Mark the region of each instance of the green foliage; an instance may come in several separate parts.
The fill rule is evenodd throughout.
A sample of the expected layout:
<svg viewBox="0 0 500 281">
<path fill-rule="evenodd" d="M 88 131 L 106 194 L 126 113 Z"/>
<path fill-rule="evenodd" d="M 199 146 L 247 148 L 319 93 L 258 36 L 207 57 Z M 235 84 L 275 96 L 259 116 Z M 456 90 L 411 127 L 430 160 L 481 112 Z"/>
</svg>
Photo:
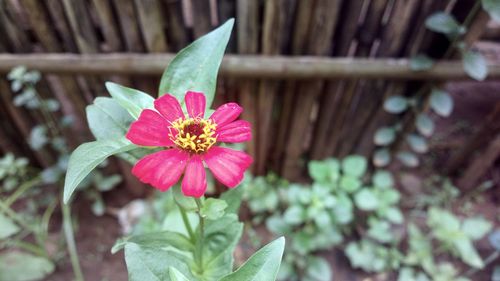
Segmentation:
<svg viewBox="0 0 500 281">
<path fill-rule="evenodd" d="M 138 119 L 139 116 L 143 109 L 153 108 L 154 98 L 147 94 L 138 90 L 122 86 L 115 83 L 110 82 L 106 82 L 105 86 L 108 91 L 114 100 L 124 109 L 126 109 L 133 118 L 134 119 Z M 116 117 L 113 114 L 110 114 L 110 116 Z"/>
<path fill-rule="evenodd" d="M 207 104 L 207 109 L 209 109 L 214 99 L 218 69 L 221 63 L 224 52 L 229 39 L 234 22 L 234 19 L 230 19 L 220 27 L 211 32 L 206 35 L 201 37 L 179 52 L 164 72 L 160 84 L 158 94 L 160 96 L 166 93 L 174 95 L 179 101 L 183 101 L 186 91 L 196 91 L 205 93 Z"/>
<path fill-rule="evenodd" d="M 460 25 L 452 15 L 442 12 L 437 12 L 427 18 L 425 24 L 427 28 L 435 32 L 444 34 L 451 38 L 461 35 L 465 33 L 465 28 Z"/>
<path fill-rule="evenodd" d="M 422 137 L 416 134 L 411 134 L 406 137 L 406 140 L 412 150 L 417 153 L 424 153 L 428 152 L 429 147 L 428 146 L 427 141 Z"/>
<path fill-rule="evenodd" d="M 428 70 L 432 68 L 434 64 L 434 61 L 428 56 L 424 54 L 419 54 L 417 55 L 412 57 L 410 61 L 410 69 L 414 70 L 415 71 L 421 71 Z"/>
<path fill-rule="evenodd" d="M 433 134 L 435 127 L 433 120 L 426 114 L 422 113 L 417 116 L 415 126 L 416 124 L 417 131 L 421 134 L 426 137 L 430 137 Z"/>
<path fill-rule="evenodd" d="M 21 252 L 14 251 L 0 254 L 0 281 L 24 281 L 39 280 L 44 278 L 53 272 L 55 268 L 54 264 L 48 259 Z"/>
<path fill-rule="evenodd" d="M 390 145 L 394 141 L 396 136 L 396 132 L 394 128 L 388 127 L 383 127 L 378 129 L 375 133 L 374 138 L 374 142 L 376 145 L 385 146 Z"/>
<path fill-rule="evenodd" d="M 215 220 L 220 218 L 224 215 L 224 211 L 227 207 L 228 205 L 225 200 L 212 198 L 209 198 L 205 200 L 205 201 L 202 208 L 201 207 L 200 213 L 202 217 L 205 217 L 210 220 Z"/>
<path fill-rule="evenodd" d="M 12 220 L 1 213 L 0 214 L 0 240 L 5 239 L 19 232 L 21 230 L 20 229 Z"/>
<path fill-rule="evenodd" d="M 123 137 L 126 133 L 133 119 L 131 115 L 112 98 L 102 97 L 97 97 L 92 105 L 87 106 L 86 111 L 87 118 L 89 127 L 92 133 L 97 140 L 116 139 Z"/>
<path fill-rule="evenodd" d="M 467 50 L 462 53 L 463 66 L 466 73 L 475 80 L 482 81 L 487 77 L 488 71 L 486 60 L 480 53 L 471 50 Z"/>
<path fill-rule="evenodd" d="M 234 272 L 220 279 L 220 281 L 249 281 L 253 280 L 266 281 L 274 281 L 278 273 L 285 245 L 285 239 L 281 237 L 270 243 L 251 256 L 247 262 Z"/>
<path fill-rule="evenodd" d="M 500 2 L 497 0 L 481 0 L 482 5 L 484 10 L 485 11 L 489 14 L 492 19 L 496 21 L 500 21 Z"/>
<path fill-rule="evenodd" d="M 386 111 L 393 114 L 398 114 L 403 112 L 407 109 L 409 104 L 407 99 L 405 97 L 401 96 L 392 96 L 385 100 L 385 101 L 383 106 Z"/>
<path fill-rule="evenodd" d="M 65 180 L 64 189 L 64 202 L 68 203 L 73 193 L 79 185 L 89 173 L 110 156 L 119 153 L 128 151 L 136 147 L 127 140 L 123 139 L 113 140 L 108 140 L 96 141 L 82 144 L 73 152 L 69 160 L 68 169 Z"/>
<path fill-rule="evenodd" d="M 444 117 L 448 117 L 451 113 L 453 108 L 453 100 L 450 95 L 446 92 L 442 90 L 437 89 L 433 89 L 431 94 L 430 101 L 430 105 L 433 110 L 439 115 Z"/>
<path fill-rule="evenodd" d="M 375 166 L 378 167 L 384 167 L 388 165 L 391 161 L 391 155 L 388 149 L 386 148 L 378 148 L 374 153 L 372 161 Z"/>
<path fill-rule="evenodd" d="M 418 158 L 414 153 L 407 151 L 400 151 L 402 152 L 398 152 L 396 156 L 399 161 L 405 166 L 408 167 L 413 168 L 418 166 L 420 162 Z"/>
</svg>

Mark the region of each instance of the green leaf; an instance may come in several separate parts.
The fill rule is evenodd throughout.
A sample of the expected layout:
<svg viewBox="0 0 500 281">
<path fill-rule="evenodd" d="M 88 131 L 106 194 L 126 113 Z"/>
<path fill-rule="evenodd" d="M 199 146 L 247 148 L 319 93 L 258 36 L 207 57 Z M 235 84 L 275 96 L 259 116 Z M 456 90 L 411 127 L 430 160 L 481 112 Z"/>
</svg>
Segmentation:
<svg viewBox="0 0 500 281">
<path fill-rule="evenodd" d="M 488 239 L 493 248 L 495 248 L 496 251 L 500 251 L 500 229 L 497 229 L 491 233 L 488 237 Z"/>
<path fill-rule="evenodd" d="M 102 162 L 110 156 L 119 153 L 131 150 L 136 147 L 127 140 L 123 138 L 124 139 L 95 141 L 82 144 L 71 154 L 65 179 L 64 190 L 64 203 L 68 203 L 71 196 L 81 181 L 94 169 Z"/>
<path fill-rule="evenodd" d="M 310 278 L 311 280 L 318 281 L 331 281 L 332 279 L 332 272 L 330 266 L 330 265 L 326 259 L 319 257 L 313 256 L 309 256 L 307 260 L 307 265 L 305 274 L 306 278 Z"/>
<path fill-rule="evenodd" d="M 367 167 L 367 162 L 365 157 L 357 155 L 350 155 L 352 156 L 348 156 L 342 160 L 342 170 L 344 174 L 356 177 L 360 177 L 363 176 L 366 171 Z"/>
<path fill-rule="evenodd" d="M 285 246 L 285 241 L 284 237 L 280 237 L 262 248 L 253 255 L 236 271 L 220 279 L 220 281 L 275 281 L 278 273 Z"/>
<path fill-rule="evenodd" d="M 484 264 L 481 258 L 472 243 L 470 239 L 464 236 L 460 236 L 458 237 L 454 237 L 452 241 L 453 244 L 457 250 L 459 254 L 461 259 L 467 264 L 473 267 L 478 268 L 483 268 Z"/>
<path fill-rule="evenodd" d="M 347 192 L 352 193 L 359 189 L 362 185 L 362 183 L 358 178 L 350 176 L 342 176 L 339 184 L 342 189 Z"/>
<path fill-rule="evenodd" d="M 391 231 L 389 222 L 382 220 L 374 219 L 370 219 L 369 222 L 368 236 L 382 243 L 387 243 L 393 240 L 394 239 L 393 235 Z"/>
<path fill-rule="evenodd" d="M 92 105 L 86 106 L 86 113 L 89 126 L 92 133 L 97 140 L 116 139 L 125 136 L 126 133 L 130 125 L 134 120 L 129 113 L 118 104 L 114 99 L 105 97 L 97 97 Z"/>
<path fill-rule="evenodd" d="M 291 228 L 284 220 L 279 214 L 274 214 L 274 215 L 268 218 L 265 223 L 268 230 L 277 235 L 283 235 L 288 234 L 291 230 Z"/>
<path fill-rule="evenodd" d="M 400 209 L 396 207 L 389 207 L 385 212 L 385 217 L 391 222 L 395 224 L 399 224 L 403 223 L 404 219 L 403 215 Z"/>
<path fill-rule="evenodd" d="M 431 94 L 430 101 L 430 105 L 433 110 L 439 115 L 444 117 L 448 117 L 451 113 L 453 108 L 453 100 L 450 95 L 446 92 L 442 90 L 437 89 L 433 89 Z"/>
<path fill-rule="evenodd" d="M 402 96 L 396 95 L 397 96 L 392 96 L 385 100 L 384 104 L 383 106 L 386 111 L 393 114 L 398 114 L 404 112 L 408 107 L 408 99 Z"/>
<path fill-rule="evenodd" d="M 336 159 L 330 158 L 332 159 L 328 159 L 321 161 L 315 161 L 313 160 L 308 163 L 308 171 L 311 178 L 318 182 L 332 182 L 338 180 L 340 169 L 340 165 Z"/>
<path fill-rule="evenodd" d="M 134 119 L 138 119 L 139 116 L 142 111 L 147 108 L 153 108 L 154 98 L 149 95 L 148 94 L 138 90 L 122 86 L 118 84 L 111 82 L 106 82 L 105 84 L 106 88 L 110 94 L 123 108 L 127 110 Z"/>
<path fill-rule="evenodd" d="M 463 67 L 466 73 L 475 80 L 482 81 L 487 77 L 488 71 L 487 63 L 485 58 L 480 53 L 473 51 L 469 50 L 464 52 L 462 57 Z"/>
<path fill-rule="evenodd" d="M 203 92 L 206 97 L 206 108 L 209 109 L 212 104 L 215 93 L 218 69 L 221 63 L 224 52 L 229 39 L 234 22 L 234 19 L 230 19 L 220 27 L 198 39 L 179 52 L 169 65 L 163 74 L 161 80 L 158 95 L 161 96 L 166 93 L 174 95 L 179 101 L 183 102 L 186 91 L 192 91 Z"/>
<path fill-rule="evenodd" d="M 18 281 L 39 280 L 43 279 L 53 272 L 55 268 L 54 264 L 49 260 L 45 258 L 36 256 L 26 253 L 15 251 L 11 251 L 0 254 L 0 281 Z"/>
<path fill-rule="evenodd" d="M 134 243 L 142 247 L 157 248 L 173 247 L 179 250 L 186 251 L 192 251 L 194 248 L 194 246 L 189 239 L 185 236 L 177 232 L 169 231 L 165 231 L 161 232 L 157 232 L 138 235 L 131 236 L 122 238 L 117 240 L 111 251 L 114 255 L 116 253 L 125 247 L 127 243 Z"/>
<path fill-rule="evenodd" d="M 461 228 L 464 233 L 470 238 L 473 240 L 478 240 L 482 238 L 484 236 L 492 229 L 493 225 L 487 220 L 481 217 L 476 217 L 472 218 L 468 218 L 463 221 Z"/>
<path fill-rule="evenodd" d="M 47 135 L 47 129 L 45 125 L 37 125 L 31 130 L 28 141 L 30 146 L 33 150 L 39 150 L 49 142 L 49 139 Z"/>
<path fill-rule="evenodd" d="M 224 210 L 227 208 L 228 204 L 223 200 L 221 199 L 209 198 L 203 203 L 202 209 L 201 207 L 200 213 L 202 217 L 205 217 L 210 220 L 214 220 L 218 219 L 224 215 Z"/>
<path fill-rule="evenodd" d="M 354 199 L 355 202 L 357 207 L 362 210 L 367 211 L 375 210 L 378 206 L 379 204 L 377 196 L 375 195 L 373 191 L 367 188 L 362 189 L 362 190 L 355 194 Z"/>
<path fill-rule="evenodd" d="M 389 151 L 387 148 L 383 148 L 381 149 L 377 149 L 374 153 L 372 160 L 373 164 L 377 167 L 384 167 L 388 165 L 391 161 L 391 156 Z"/>
<path fill-rule="evenodd" d="M 433 14 L 427 18 L 425 24 L 428 29 L 435 32 L 444 34 L 453 37 L 464 33 L 465 29 L 459 24 L 453 16 L 444 12 L 438 12 Z"/>
<path fill-rule="evenodd" d="M 305 211 L 302 206 L 298 205 L 291 205 L 284 213 L 283 218 L 286 223 L 290 225 L 296 225 L 300 224 L 304 221 L 305 217 Z"/>
<path fill-rule="evenodd" d="M 373 177 L 373 183 L 375 187 L 382 188 L 389 188 L 393 186 L 394 184 L 394 180 L 392 175 L 389 171 L 383 170 L 379 170 L 377 171 L 376 171 Z"/>
<path fill-rule="evenodd" d="M 226 213 L 231 213 L 238 214 L 239 209 L 241 204 L 242 198 L 244 192 L 244 188 L 241 187 L 237 188 L 230 189 L 224 192 L 220 197 L 222 199 L 226 201 L 227 205 L 228 205 L 226 209 L 225 208 Z"/>
<path fill-rule="evenodd" d="M 410 152 L 408 152 L 402 151 L 404 152 L 399 152 L 396 156 L 401 163 L 406 166 L 412 168 L 416 167 L 419 165 L 419 161 L 418 157 L 414 154 Z"/>
<path fill-rule="evenodd" d="M 482 1 L 483 10 L 487 12 L 494 21 L 500 21 L 500 1 L 496 0 L 482 0 L 481 3 Z"/>
<path fill-rule="evenodd" d="M 19 232 L 20 228 L 9 218 L 0 213 L 0 240 L 7 238 Z"/>
<path fill-rule="evenodd" d="M 410 69 L 414 71 L 421 71 L 428 70 L 432 68 L 434 64 L 434 60 L 433 60 L 428 56 L 424 54 L 419 54 L 415 56 L 413 56 L 410 60 Z"/>
<path fill-rule="evenodd" d="M 394 129 L 395 128 L 387 127 L 383 127 L 378 129 L 375 133 L 374 138 L 374 144 L 382 146 L 386 146 L 392 143 L 395 139 L 396 133 Z"/>
<path fill-rule="evenodd" d="M 169 274 L 171 281 L 191 281 L 186 277 L 179 271 L 173 267 L 169 267 Z"/>
<path fill-rule="evenodd" d="M 435 126 L 433 120 L 426 114 L 422 113 L 417 116 L 415 125 L 418 132 L 424 136 L 429 137 L 433 134 Z"/>
<path fill-rule="evenodd" d="M 422 137 L 418 135 L 414 134 L 411 134 L 406 137 L 407 142 L 412 149 L 414 151 L 418 153 L 424 153 L 428 152 L 428 145 L 425 139 Z"/>
<path fill-rule="evenodd" d="M 144 280 L 166 281 L 170 280 L 169 268 L 173 267 L 177 269 L 190 280 L 194 280 L 194 278 L 187 263 L 192 262 L 189 258 L 174 251 L 170 251 L 165 249 L 159 248 L 141 247 L 140 245 L 133 243 L 127 243 L 125 246 L 125 259 L 128 271 L 129 281 L 146 281 Z"/>
</svg>

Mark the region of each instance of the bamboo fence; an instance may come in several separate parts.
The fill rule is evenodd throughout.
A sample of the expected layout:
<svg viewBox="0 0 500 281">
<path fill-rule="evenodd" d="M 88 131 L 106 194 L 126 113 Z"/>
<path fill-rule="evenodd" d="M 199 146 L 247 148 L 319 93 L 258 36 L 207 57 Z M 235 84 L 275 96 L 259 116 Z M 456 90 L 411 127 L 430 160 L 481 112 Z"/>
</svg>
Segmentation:
<svg viewBox="0 0 500 281">
<path fill-rule="evenodd" d="M 381 104 L 387 96 L 398 94 L 412 95 L 424 82 L 466 78 L 457 60 L 440 63 L 430 71 L 418 73 L 408 70 L 408 58 L 418 53 L 426 53 L 438 58 L 445 56 L 449 43 L 444 37 L 428 31 L 423 22 L 435 11 L 447 10 L 461 22 L 469 15 L 476 1 L 434 0 L 200 0 L 0 0 L 0 72 L 4 73 L 14 66 L 22 64 L 42 71 L 44 78 L 38 88 L 42 96 L 56 98 L 61 102 L 63 114 L 74 116 L 76 122 L 69 133 L 72 146 L 91 138 L 85 123 L 85 106 L 96 97 L 106 95 L 103 81 L 110 80 L 154 94 L 162 71 L 175 52 L 230 18 L 236 18 L 236 25 L 228 46 L 228 54 L 223 63 L 218 84 L 217 105 L 230 100 L 239 102 L 246 109 L 242 117 L 253 123 L 254 137 L 247 149 L 255 158 L 253 172 L 260 174 L 272 170 L 290 179 L 300 179 L 307 160 L 358 153 L 370 156 L 374 148 L 372 141 L 374 130 L 392 118 L 381 109 Z M 5 78 L 0 78 L 0 124 L 0 150 L 28 155 L 43 167 L 54 162 L 50 149 L 32 152 L 25 143 L 17 140 L 26 139 L 37 117 L 24 109 L 12 106 L 13 95 Z M 467 39 L 470 44 L 479 38 L 487 22 L 485 12 L 475 12 Z M 490 65 L 491 77 L 500 76 L 500 65 Z M 127 167 L 120 163 L 120 168 L 125 172 Z"/>
</svg>

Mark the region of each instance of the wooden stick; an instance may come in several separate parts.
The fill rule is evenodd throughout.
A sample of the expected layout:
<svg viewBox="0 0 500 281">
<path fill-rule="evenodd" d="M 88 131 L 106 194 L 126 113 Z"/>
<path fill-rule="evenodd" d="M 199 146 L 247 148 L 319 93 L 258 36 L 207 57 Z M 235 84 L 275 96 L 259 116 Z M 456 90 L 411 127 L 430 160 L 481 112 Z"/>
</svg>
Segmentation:
<svg viewBox="0 0 500 281">
<path fill-rule="evenodd" d="M 301 57 L 243 55 L 226 55 L 220 70 L 222 76 L 258 78 L 301 79 L 311 79 L 322 78 L 327 79 L 340 78 L 393 79 L 422 80 L 465 80 L 469 78 L 462 68 L 462 62 L 458 60 L 438 62 L 431 70 L 415 72 L 410 69 L 408 59 L 381 58 L 377 59 L 353 58 Z M 174 54 L 87 54 L 83 55 L 73 54 L 0 54 L 0 73 L 6 73 L 18 65 L 24 65 L 31 69 L 37 69 L 44 73 L 105 74 L 124 74 L 157 75 L 162 73 L 164 69 L 173 58 Z M 488 62 L 489 73 L 488 78 L 500 78 L 500 62 Z"/>
</svg>

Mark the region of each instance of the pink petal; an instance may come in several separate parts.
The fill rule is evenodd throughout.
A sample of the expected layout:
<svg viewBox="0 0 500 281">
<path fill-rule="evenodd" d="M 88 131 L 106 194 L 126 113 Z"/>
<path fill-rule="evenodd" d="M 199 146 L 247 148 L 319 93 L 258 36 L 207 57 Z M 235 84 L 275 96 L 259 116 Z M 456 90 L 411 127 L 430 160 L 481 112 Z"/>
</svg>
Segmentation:
<svg viewBox="0 0 500 281">
<path fill-rule="evenodd" d="M 154 106 L 157 111 L 169 122 L 169 124 L 180 118 L 184 118 L 184 114 L 182 110 L 181 106 L 178 100 L 173 96 L 167 93 L 162 96 L 154 101 Z"/>
<path fill-rule="evenodd" d="M 177 182 L 178 182 L 184 170 L 188 160 L 188 153 L 178 149 L 168 149 L 170 150 L 165 150 L 148 155 L 143 158 L 136 163 L 132 170 L 132 174 L 139 178 L 144 183 L 150 184 L 161 191 L 166 191 Z"/>
<path fill-rule="evenodd" d="M 160 114 L 155 111 L 148 109 L 146 109 L 141 112 L 139 119 L 132 123 L 125 137 L 130 140 L 133 144 L 144 146 L 172 146 L 173 144 L 169 136 L 168 122 Z"/>
<path fill-rule="evenodd" d="M 204 160 L 216 179 L 225 185 L 231 188 L 235 187 L 242 181 L 245 171 L 251 164 L 253 160 L 251 156 L 243 152 L 227 148 L 219 147 L 212 147 L 204 156 Z"/>
<path fill-rule="evenodd" d="M 206 190 L 207 186 L 206 174 L 201 157 L 196 154 L 189 159 L 181 186 L 183 194 L 186 196 L 199 197 L 203 196 Z"/>
<path fill-rule="evenodd" d="M 185 96 L 185 101 L 187 110 L 190 117 L 195 118 L 203 118 L 205 113 L 206 101 L 204 94 L 198 92 L 188 91 Z"/>
<path fill-rule="evenodd" d="M 237 120 L 221 127 L 217 128 L 217 141 L 224 142 L 229 142 L 233 143 L 238 142 L 243 142 L 251 140 L 252 136 L 251 128 L 251 124 L 247 121 L 243 120 Z"/>
<path fill-rule="evenodd" d="M 244 109 L 235 103 L 226 103 L 217 108 L 215 112 L 211 115 L 210 119 L 212 119 L 217 125 L 218 126 L 222 126 L 236 120 L 243 110 Z"/>
</svg>

